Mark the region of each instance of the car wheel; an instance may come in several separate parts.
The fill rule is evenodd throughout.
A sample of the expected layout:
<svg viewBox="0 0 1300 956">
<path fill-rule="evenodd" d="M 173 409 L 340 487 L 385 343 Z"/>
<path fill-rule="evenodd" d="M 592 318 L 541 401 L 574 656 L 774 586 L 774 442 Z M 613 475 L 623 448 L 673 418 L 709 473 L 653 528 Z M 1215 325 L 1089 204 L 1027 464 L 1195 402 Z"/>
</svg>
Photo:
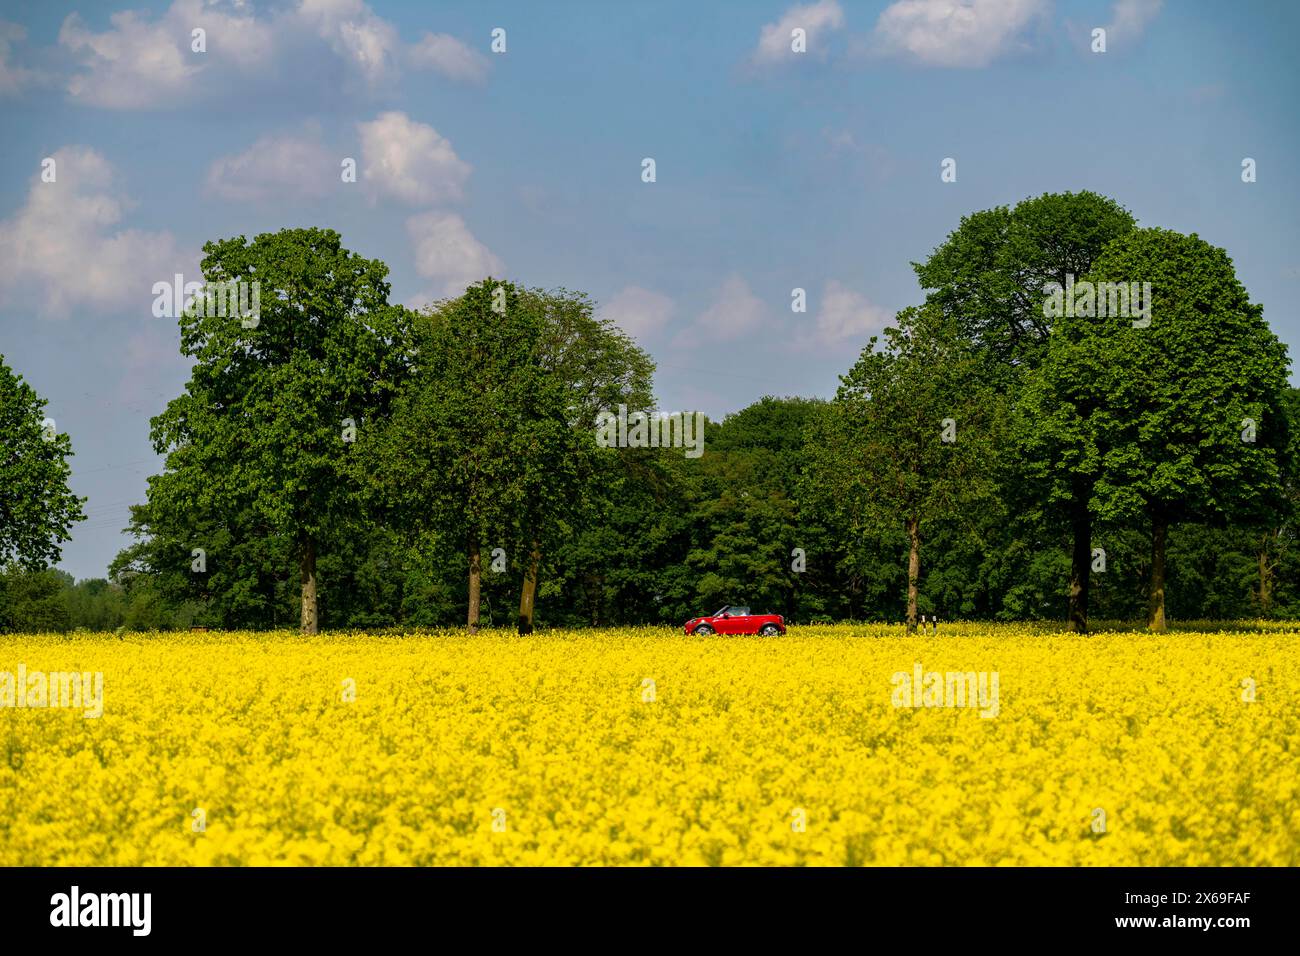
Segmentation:
<svg viewBox="0 0 1300 956">
<path fill-rule="evenodd" d="M 692 633 L 699 636 L 707 636 L 712 635 L 716 632 L 709 624 L 700 624 L 694 629 Z"/>
<path fill-rule="evenodd" d="M 762 626 L 758 633 L 762 636 L 774 636 L 779 634 L 780 632 L 776 625 L 768 623 Z"/>
</svg>

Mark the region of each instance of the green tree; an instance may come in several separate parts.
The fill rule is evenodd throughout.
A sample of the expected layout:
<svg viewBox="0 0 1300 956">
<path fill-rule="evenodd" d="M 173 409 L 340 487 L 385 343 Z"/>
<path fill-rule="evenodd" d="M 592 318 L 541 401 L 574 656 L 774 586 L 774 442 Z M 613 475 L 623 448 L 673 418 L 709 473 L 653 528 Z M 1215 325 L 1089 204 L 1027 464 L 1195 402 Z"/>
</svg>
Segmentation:
<svg viewBox="0 0 1300 956">
<path fill-rule="evenodd" d="M 377 428 L 408 370 L 408 315 L 401 307 L 388 304 L 387 266 L 345 250 L 336 231 L 311 228 L 259 235 L 250 243 L 242 237 L 205 244 L 202 268 L 209 287 L 233 281 L 258 284 L 259 314 L 249 319 L 213 308 L 187 309 L 180 319 L 182 352 L 196 361 L 185 392 L 151 423 L 155 449 L 168 455 L 166 471 L 150 480 L 149 498 L 171 514 L 239 514 L 290 540 L 299 566 L 301 630 L 314 634 L 319 627 L 317 561 L 321 541 L 347 527 L 367 524 L 369 514 L 360 487 L 346 466 L 352 432 Z"/>
<path fill-rule="evenodd" d="M 691 508 L 696 499 L 693 480 L 699 473 L 678 449 L 600 448 L 591 483 L 599 492 L 591 497 L 592 513 L 573 539 L 560 544 L 554 563 L 557 587 L 564 588 L 565 606 L 554 608 L 573 622 L 593 625 L 678 623 L 695 614 L 694 577 L 685 560 L 693 540 Z"/>
<path fill-rule="evenodd" d="M 1107 244 L 1135 228 L 1133 216 L 1115 201 L 1090 191 L 1074 193 L 1048 194 L 1022 201 L 1013 208 L 999 207 L 969 215 L 925 263 L 913 263 L 922 288 L 928 291 L 926 302 L 959 324 L 960 330 L 996 358 L 1008 389 L 1014 393 L 1020 372 L 1035 369 L 1044 358 L 1053 325 L 1044 312 L 1045 286 L 1083 278 Z M 1091 563 L 1091 488 L 1081 479 L 1072 487 L 1070 497 L 1059 500 L 1067 515 L 1072 537 L 1069 603 L 1070 628 L 1086 631 Z"/>
<path fill-rule="evenodd" d="M 1286 349 L 1265 323 L 1260 306 L 1251 304 L 1227 254 L 1196 237 L 1161 229 L 1141 229 L 1116 241 L 1099 257 L 1087 279 L 1095 283 L 1151 283 L 1150 320 L 1108 308 L 1106 315 L 1077 314 L 1060 320 L 1047 370 L 1041 414 L 1054 444 L 1039 460 L 1055 461 L 1067 476 L 1082 471 L 1092 480 L 1092 508 L 1110 521 L 1141 515 L 1150 531 L 1149 628 L 1165 630 L 1166 553 L 1170 525 L 1188 521 L 1263 523 L 1283 512 L 1289 425 L 1283 402 L 1288 363 Z"/>
<path fill-rule="evenodd" d="M 1259 542 L 1256 555 L 1257 577 L 1255 601 L 1259 613 L 1266 616 L 1274 612 L 1280 570 L 1296 564 L 1300 556 L 1297 538 L 1300 534 L 1300 388 L 1289 388 L 1285 391 L 1283 405 L 1288 419 L 1289 443 L 1285 459 L 1285 489 L 1282 506 L 1276 514 L 1276 520 L 1265 524 L 1258 532 Z M 1300 573 L 1281 577 L 1285 582 L 1300 582 Z"/>
<path fill-rule="evenodd" d="M 529 486 L 525 480 L 529 457 L 569 433 L 564 397 L 555 378 L 540 367 L 538 348 L 543 320 L 533 298 L 522 294 L 515 285 L 488 277 L 457 298 L 437 304 L 416 323 L 415 373 L 395 404 L 391 423 L 363 444 L 360 467 L 375 479 L 375 493 L 382 498 L 388 519 L 416 533 L 433 533 L 463 549 L 468 559 L 467 625 L 472 632 L 478 629 L 482 589 L 482 551 L 520 542 Z"/>
<path fill-rule="evenodd" d="M 906 308 L 885 332 L 886 346 L 880 349 L 874 336 L 843 381 L 827 413 L 808 433 L 805 496 L 813 495 L 843 514 L 854 533 L 877 535 L 901 527 L 907 540 L 907 622 L 910 630 L 916 627 L 924 527 L 945 518 L 958 519 L 995 491 L 992 476 L 1004 414 L 997 392 L 988 384 L 988 361 L 960 336 L 956 325 L 936 309 Z"/>
<path fill-rule="evenodd" d="M 1068 515 L 1072 541 L 1068 623 L 1072 631 L 1087 632 L 1094 544 L 1094 522 L 1098 520 L 1112 527 L 1121 526 L 1128 516 L 1111 489 L 1111 484 L 1134 469 L 1136 452 L 1122 438 L 1130 423 L 1125 408 L 1136 400 L 1132 394 L 1117 396 L 1114 389 L 1141 387 L 1136 377 L 1115 381 L 1112 350 L 1096 319 L 1059 319 L 1040 366 L 1028 372 L 1015 404 L 1014 441 L 1024 477 L 1035 502 L 1032 520 L 1041 523 L 1063 510 Z"/>
<path fill-rule="evenodd" d="M 592 480 L 597 474 L 594 437 L 597 414 L 622 404 L 632 409 L 648 410 L 653 403 L 652 380 L 654 365 L 650 357 L 610 321 L 595 316 L 592 302 L 585 294 L 559 289 L 551 291 L 527 290 L 522 297 L 525 307 L 538 312 L 541 322 L 536 357 L 539 365 L 562 391 L 562 400 L 568 428 L 563 430 L 555 417 L 535 416 L 528 433 L 528 453 L 522 457 L 524 500 L 522 548 L 526 550 L 517 624 L 520 635 L 533 630 L 537 586 L 544 552 L 551 552 L 560 542 L 569 539 L 584 519 L 590 517 L 599 488 Z M 534 409 L 546 408 L 544 403 L 534 403 Z"/>
<path fill-rule="evenodd" d="M 12 565 L 0 572 L 0 632 L 29 633 L 65 632 L 73 625 L 67 598 L 67 576 L 54 570 L 36 570 Z"/>
<path fill-rule="evenodd" d="M 73 453 L 68 435 L 56 432 L 54 424 L 44 417 L 46 402 L 0 358 L 0 454 L 0 567 L 13 561 L 29 569 L 39 569 L 59 559 L 62 542 L 69 540 L 71 525 L 85 519 L 81 506 L 85 499 L 74 496 L 68 485 L 70 470 L 67 460 Z"/>
<path fill-rule="evenodd" d="M 696 474 L 696 503 L 691 512 L 693 547 L 685 560 L 698 577 L 695 584 L 698 605 L 708 611 L 724 603 L 745 603 L 792 619 L 801 612 L 810 561 L 813 575 L 824 572 L 829 551 L 814 522 L 798 510 L 797 487 L 804 429 L 826 403 L 815 400 L 767 396 L 706 429 L 706 455 L 690 464 Z M 819 613 L 820 606 L 808 607 L 809 614 Z"/>
<path fill-rule="evenodd" d="M 216 627 L 246 629 L 281 627 L 301 618 L 300 591 L 295 582 L 298 562 L 292 538 L 271 528 L 248 507 L 215 512 L 205 502 L 175 501 L 153 494 L 149 503 L 133 507 L 129 531 L 138 539 L 115 557 L 109 568 L 110 578 L 126 586 L 128 599 L 147 579 L 153 595 L 174 614 L 186 605 L 194 609 L 194 623 Z M 317 543 L 325 555 L 338 548 L 338 537 Z M 195 548 L 203 550 L 203 561 L 196 561 Z"/>
<path fill-rule="evenodd" d="M 123 623 L 124 606 L 121 588 L 102 578 L 80 580 L 68 590 L 68 600 L 72 627 L 98 631 L 112 631 Z"/>
<path fill-rule="evenodd" d="M 1002 206 L 964 216 L 959 225 L 924 263 L 912 263 L 923 290 L 927 290 L 926 303 L 957 322 L 960 332 L 994 354 L 1005 365 L 1037 365 L 1052 330 L 1042 307 L 1047 283 L 1065 284 L 1069 275 L 1081 280 L 1108 243 L 1136 227 L 1133 216 L 1115 201 L 1087 190 L 1074 193 L 1047 194 L 1023 200 L 1013 208 Z"/>
</svg>

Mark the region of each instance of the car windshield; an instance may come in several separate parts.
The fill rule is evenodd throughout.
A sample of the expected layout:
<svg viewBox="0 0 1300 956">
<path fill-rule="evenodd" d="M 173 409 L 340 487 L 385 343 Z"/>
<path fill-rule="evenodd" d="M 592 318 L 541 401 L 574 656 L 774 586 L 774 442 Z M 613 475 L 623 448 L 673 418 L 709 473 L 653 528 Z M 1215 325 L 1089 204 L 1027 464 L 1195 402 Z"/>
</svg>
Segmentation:
<svg viewBox="0 0 1300 956">
<path fill-rule="evenodd" d="M 713 617 L 718 617 L 729 611 L 730 606 L 725 606 L 725 605 L 714 613 Z"/>
</svg>

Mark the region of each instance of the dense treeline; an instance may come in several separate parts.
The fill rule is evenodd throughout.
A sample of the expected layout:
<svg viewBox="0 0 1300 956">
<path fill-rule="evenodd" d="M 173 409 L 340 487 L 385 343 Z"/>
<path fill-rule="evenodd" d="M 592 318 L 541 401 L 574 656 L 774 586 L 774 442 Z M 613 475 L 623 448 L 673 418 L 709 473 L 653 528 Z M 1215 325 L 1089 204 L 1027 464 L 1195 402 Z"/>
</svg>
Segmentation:
<svg viewBox="0 0 1300 956">
<path fill-rule="evenodd" d="M 679 452 L 639 452 L 618 478 L 597 521 L 544 566 L 537 615 L 544 624 L 679 623 L 695 610 L 743 599 L 798 620 L 900 620 L 906 615 L 906 532 L 845 542 L 833 527 L 800 520 L 793 496 L 800 448 L 788 438 L 823 404 L 805 399 L 766 399 L 708 429 L 707 452 L 693 471 Z M 115 564 L 115 583 L 102 579 L 77 582 L 62 572 L 5 575 L 0 582 L 24 581 L 22 594 L 9 593 L 1 628 L 16 630 L 295 626 L 300 622 L 293 558 L 268 546 L 265 565 L 253 560 L 249 580 L 265 587 L 256 602 L 240 603 L 241 589 L 215 578 L 216 593 L 204 594 L 190 578 L 188 550 L 178 552 L 179 571 L 170 578 L 127 570 L 153 552 L 139 544 Z M 956 521 L 935 531 L 931 562 L 919 585 L 919 611 L 947 618 L 1060 619 L 1068 612 L 1069 535 L 991 511 L 977 516 L 969 528 Z M 1188 524 L 1171 531 L 1168 555 L 1169 615 L 1177 619 L 1223 619 L 1265 616 L 1300 618 L 1300 551 L 1287 531 Z M 448 624 L 462 618 L 466 596 L 460 560 L 379 531 L 366 548 L 341 540 L 321 563 L 321 619 L 326 628 Z M 1107 572 L 1094 576 L 1093 617 L 1132 620 L 1145 615 L 1150 565 L 1148 536 L 1139 529 L 1107 529 L 1097 538 L 1106 544 Z M 513 626 L 523 570 L 490 571 L 484 572 L 484 623 Z M 1272 593 L 1259 600 L 1260 560 L 1266 560 Z M 806 572 L 790 571 L 796 546 L 807 552 Z M 1300 416 L 1300 391 L 1291 390 L 1293 409 Z"/>
<path fill-rule="evenodd" d="M 1171 618 L 1300 617 L 1300 391 L 1287 387 L 1288 355 L 1236 278 L 1228 255 L 1196 237 L 1141 227 L 1115 202 L 1088 192 L 1044 196 L 968 216 L 916 271 L 924 297 L 879 338 L 870 339 L 832 400 L 768 397 L 705 428 L 702 458 L 675 447 L 600 447 L 594 422 L 601 411 L 653 409 L 653 361 L 577 292 L 525 288 L 491 278 L 417 313 L 389 303 L 385 265 L 344 250 L 336 233 L 312 228 L 208 244 L 202 268 L 209 282 L 261 281 L 263 308 L 255 323 L 191 310 L 182 317 L 182 350 L 195 361 L 190 385 L 151 425 L 155 445 L 168 461 L 131 519 L 136 541 L 114 560 L 107 580 L 81 582 L 15 565 L 0 578 L 0 628 L 353 627 L 468 625 L 674 624 L 725 603 L 744 603 L 794 620 L 1065 619 L 1078 631 L 1099 619 L 1142 619 L 1158 630 Z"/>
</svg>

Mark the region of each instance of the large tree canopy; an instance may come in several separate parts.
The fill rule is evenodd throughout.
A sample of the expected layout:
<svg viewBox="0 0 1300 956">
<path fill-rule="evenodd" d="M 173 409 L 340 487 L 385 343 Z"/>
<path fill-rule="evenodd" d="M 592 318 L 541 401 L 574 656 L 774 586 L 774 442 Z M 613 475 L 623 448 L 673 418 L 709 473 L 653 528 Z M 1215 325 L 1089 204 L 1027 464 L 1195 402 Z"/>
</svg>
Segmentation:
<svg viewBox="0 0 1300 956">
<path fill-rule="evenodd" d="M 479 621 L 484 549 L 501 549 L 497 562 L 518 562 L 513 547 L 523 538 L 530 486 L 539 455 L 560 469 L 572 468 L 573 459 L 548 452 L 570 436 L 569 397 L 538 361 L 543 319 L 537 300 L 513 284 L 488 277 L 456 298 L 438 304 L 418 320 L 413 340 L 416 372 L 397 400 L 391 421 L 362 444 L 361 466 L 371 478 L 373 491 L 399 525 L 439 535 L 445 546 L 464 555 L 468 570 L 467 626 L 476 630 Z"/>
<path fill-rule="evenodd" d="M 1134 228 L 1130 215 L 1105 197 L 1082 193 L 1046 196 L 968 217 L 919 271 L 928 296 L 862 352 L 833 402 L 769 397 L 706 428 L 707 455 L 685 458 L 679 448 L 599 448 L 593 418 L 624 403 L 632 413 L 653 408 L 651 359 L 577 292 L 530 289 L 490 278 L 416 316 L 388 304 L 384 265 L 347 254 L 330 231 L 300 230 L 209 245 L 206 278 L 262 282 L 260 321 L 202 311 L 182 318 L 182 348 L 197 361 L 189 388 L 153 424 L 169 462 L 132 518 L 142 540 L 117 559 L 112 586 L 78 592 L 70 622 L 119 616 L 130 626 L 281 626 L 294 615 L 306 626 L 356 627 L 515 623 L 526 634 L 536 615 L 548 624 L 677 622 L 723 603 L 750 603 L 797 620 L 943 617 L 1037 619 L 1065 612 L 1078 630 L 1087 628 L 1089 608 L 1102 620 L 1162 614 L 1166 579 L 1173 616 L 1300 615 L 1300 549 L 1295 546 L 1300 403 L 1284 388 L 1287 356 L 1235 279 L 1227 256 L 1192 237 Z M 1049 307 L 1051 290 L 1079 283 L 1152 283 L 1154 301 L 1103 317 Z M 46 581 L 18 581 L 9 591 L 72 603 Z"/>
<path fill-rule="evenodd" d="M 45 401 L 18 375 L 11 370 L 0 355 L 0 487 L 0 567 L 12 562 L 35 570 L 60 559 L 61 543 L 68 540 L 71 524 L 84 519 L 80 500 L 68 487 L 70 469 L 66 459 L 72 455 L 70 438 L 44 417 Z"/>
<path fill-rule="evenodd" d="M 1099 257 L 1087 279 L 1094 283 L 1151 283 L 1150 315 L 1135 316 L 1135 311 L 1095 315 L 1101 296 L 1085 313 L 1060 317 L 1043 363 L 1022 394 L 1018 417 L 1024 461 L 1049 499 L 1069 500 L 1086 488 L 1090 512 L 1112 528 L 1139 518 L 1151 532 L 1149 623 L 1155 629 L 1165 628 L 1166 539 L 1171 524 L 1193 520 L 1214 523 L 1264 524 L 1284 510 L 1290 426 L 1285 401 L 1287 354 L 1243 289 L 1225 252 L 1195 237 L 1158 229 L 1141 229 L 1116 241 Z"/>
<path fill-rule="evenodd" d="M 545 427 L 535 421 L 527 446 L 519 451 L 524 489 L 522 520 L 523 539 L 518 546 L 524 557 L 518 621 L 519 633 L 531 633 L 543 555 L 551 553 L 597 510 L 602 484 L 609 476 L 592 441 L 597 414 L 622 406 L 648 411 L 653 403 L 653 361 L 631 338 L 607 320 L 595 316 L 592 302 L 582 293 L 559 290 L 526 290 L 523 305 L 538 314 L 540 325 L 535 360 L 565 397 L 568 429 L 562 431 L 554 421 Z"/>
<path fill-rule="evenodd" d="M 207 283 L 259 283 L 260 313 L 251 319 L 212 308 L 187 309 L 180 318 L 182 352 L 195 362 L 187 390 L 152 421 L 152 437 L 157 450 L 168 455 L 166 472 L 150 480 L 149 503 L 173 515 L 188 513 L 198 518 L 234 512 L 244 522 L 290 540 L 300 568 L 301 626 L 306 633 L 318 629 L 316 565 L 320 541 L 344 528 L 366 521 L 366 501 L 344 464 L 356 433 L 373 427 L 386 410 L 408 369 L 407 312 L 388 303 L 387 266 L 344 249 L 336 232 L 320 229 L 288 229 L 247 240 L 243 237 L 205 244 L 202 266 Z M 216 542 L 195 538 L 192 547 L 217 561 Z"/>
<path fill-rule="evenodd" d="M 1022 201 L 1013 208 L 1002 206 L 964 216 L 956 230 L 922 263 L 912 263 L 928 303 L 958 323 L 960 331 L 1008 364 L 1037 365 L 1052 329 L 1043 311 L 1044 287 L 1053 282 L 1065 285 L 1068 275 L 1081 280 L 1108 243 L 1135 228 L 1133 216 L 1115 201 L 1090 191 L 1074 193 L 1048 194 Z"/>
<path fill-rule="evenodd" d="M 1049 284 L 1067 285 L 1083 278 L 1107 244 L 1134 229 L 1134 217 L 1115 201 L 1090 191 L 1046 195 L 1023 200 L 1013 208 L 1003 206 L 969 215 L 925 263 L 913 263 L 922 288 L 927 291 L 927 303 L 957 323 L 960 332 L 996 359 L 1007 388 L 1014 392 L 1025 372 L 1032 373 L 1042 361 L 1054 326 L 1044 307 Z M 1086 630 L 1090 587 L 1091 487 L 1077 473 L 1067 495 L 1051 500 L 1062 505 L 1058 512 L 1068 523 L 1072 540 L 1069 601 L 1070 624 L 1075 630 Z"/>
<path fill-rule="evenodd" d="M 895 326 L 886 329 L 883 349 L 873 336 L 854 367 L 843 378 L 835 400 L 811 431 L 804 494 L 820 496 L 828 506 L 846 515 L 848 526 L 860 533 L 875 533 L 891 527 L 907 534 L 907 621 L 910 629 L 917 625 L 922 540 L 932 522 L 956 518 L 992 494 L 996 452 L 1003 427 L 1002 403 L 990 383 L 989 361 L 958 334 L 957 326 L 936 308 L 904 309 Z"/>
<path fill-rule="evenodd" d="M 1108 511 L 1143 515 L 1153 534 L 1149 624 L 1155 630 L 1165 629 L 1165 555 L 1168 528 L 1174 523 L 1192 521 L 1259 523 L 1284 509 L 1290 438 L 1285 396 L 1289 362 L 1286 349 L 1263 320 L 1263 307 L 1251 303 L 1226 252 L 1198 238 L 1162 229 L 1141 229 L 1114 243 L 1097 261 L 1089 278 L 1095 282 L 1151 282 L 1153 298 L 1149 326 L 1122 315 L 1073 319 L 1073 324 L 1093 323 L 1079 338 L 1094 340 L 1102 362 L 1098 370 L 1109 389 L 1107 413 L 1123 423 L 1107 469 L 1108 480 L 1095 491 Z"/>
</svg>

